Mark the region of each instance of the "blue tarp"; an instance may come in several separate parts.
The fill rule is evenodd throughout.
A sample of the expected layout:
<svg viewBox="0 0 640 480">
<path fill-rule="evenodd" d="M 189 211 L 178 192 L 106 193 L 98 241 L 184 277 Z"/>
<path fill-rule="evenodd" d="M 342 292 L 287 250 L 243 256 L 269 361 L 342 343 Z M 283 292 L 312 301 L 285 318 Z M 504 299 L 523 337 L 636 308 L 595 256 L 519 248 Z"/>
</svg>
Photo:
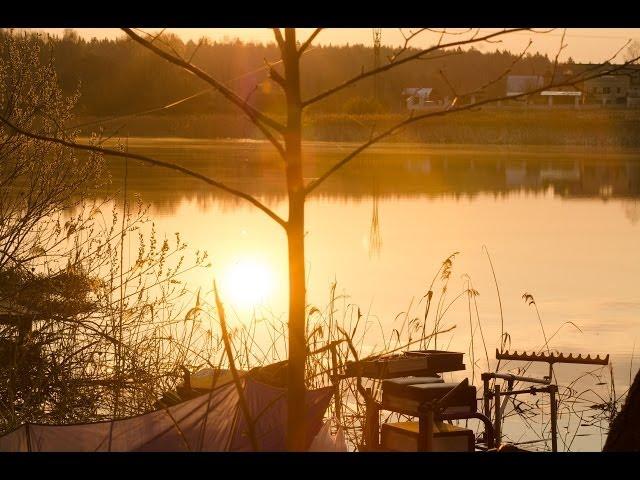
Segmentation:
<svg viewBox="0 0 640 480">
<path fill-rule="evenodd" d="M 240 408 L 238 391 L 232 382 L 213 390 L 209 393 L 161 410 L 122 420 L 70 425 L 56 425 L 26 424 L 0 438 L 0 451 L 216 451 L 253 451 L 247 431 L 247 422 Z M 242 381 L 244 394 L 253 423 L 255 434 L 260 451 L 285 451 L 287 410 L 286 389 L 278 388 L 245 377 Z M 331 398 L 333 389 L 328 387 L 307 392 L 307 438 L 310 443 L 320 429 L 323 417 Z"/>
</svg>

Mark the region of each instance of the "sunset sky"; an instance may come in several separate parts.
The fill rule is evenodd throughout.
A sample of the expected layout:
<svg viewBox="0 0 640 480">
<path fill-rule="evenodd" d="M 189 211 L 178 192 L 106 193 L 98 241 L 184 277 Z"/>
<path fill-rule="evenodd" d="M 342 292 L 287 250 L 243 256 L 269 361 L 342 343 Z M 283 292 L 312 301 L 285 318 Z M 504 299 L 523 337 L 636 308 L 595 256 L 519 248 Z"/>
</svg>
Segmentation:
<svg viewBox="0 0 640 480">
<path fill-rule="evenodd" d="M 569 28 L 565 40 L 566 46 L 561 55 L 561 61 L 571 57 L 578 62 L 600 62 L 610 57 L 630 39 L 640 40 L 640 28 Z M 166 30 L 188 39 L 196 40 L 203 36 L 219 41 L 239 39 L 244 41 L 265 42 L 273 42 L 273 35 L 269 29 L 247 28 L 174 28 Z M 554 57 L 561 41 L 562 29 L 558 29 L 549 33 L 518 32 L 510 35 L 499 44 L 485 44 L 481 49 L 492 51 L 498 48 L 518 52 L 522 50 L 531 39 L 534 43 L 530 51 L 538 51 Z M 372 44 L 372 28 L 328 28 L 316 38 L 316 44 Z M 77 32 L 86 38 L 115 38 L 123 33 L 118 28 L 76 28 Z M 382 43 L 386 45 L 399 46 L 404 40 L 399 29 L 384 28 L 382 32 Z M 427 46 L 437 42 L 439 34 L 431 32 L 422 32 L 411 44 L 415 46 Z M 55 35 L 62 35 L 64 28 L 47 28 L 42 30 Z M 300 38 L 305 39 L 313 29 L 303 28 L 299 30 Z M 493 29 L 483 28 L 481 34 L 489 33 Z M 159 31 L 160 29 L 145 28 L 147 32 Z M 460 32 L 464 29 L 456 28 L 449 31 Z M 411 29 L 402 29 L 406 35 Z"/>
</svg>

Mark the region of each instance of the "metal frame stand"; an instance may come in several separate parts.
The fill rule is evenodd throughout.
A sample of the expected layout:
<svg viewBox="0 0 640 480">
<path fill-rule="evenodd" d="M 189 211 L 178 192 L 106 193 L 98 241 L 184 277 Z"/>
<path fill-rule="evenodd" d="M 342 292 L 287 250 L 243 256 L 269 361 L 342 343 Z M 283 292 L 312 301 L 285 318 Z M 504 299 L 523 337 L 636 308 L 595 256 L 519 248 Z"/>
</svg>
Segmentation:
<svg viewBox="0 0 640 480">
<path fill-rule="evenodd" d="M 453 420 L 478 419 L 483 422 L 488 449 L 494 448 L 494 428 L 489 417 L 485 414 L 474 412 L 445 413 L 447 406 L 447 401 L 457 388 L 468 383 L 466 379 L 442 398 L 434 402 L 426 402 L 419 406 L 417 414 L 419 427 L 418 436 L 418 451 L 423 452 L 433 451 L 434 437 L 434 425 L 436 420 Z M 370 395 L 366 405 L 366 416 L 364 438 L 364 446 L 367 451 L 381 450 L 380 435 L 379 412 L 385 409 L 380 402 L 374 401 Z M 367 388 L 367 393 L 371 394 L 371 390 Z"/>
<path fill-rule="evenodd" d="M 509 396 L 524 394 L 548 393 L 550 398 L 551 432 L 552 451 L 557 453 L 557 428 L 558 406 L 557 398 L 558 386 L 552 383 L 553 379 L 553 365 L 557 363 L 587 364 L 598 365 L 609 365 L 609 354 L 602 358 L 598 355 L 592 357 L 590 353 L 586 356 L 560 353 L 522 353 L 505 351 L 501 352 L 496 348 L 496 359 L 535 362 L 544 362 L 549 364 L 549 375 L 542 379 L 509 374 L 489 373 L 482 373 L 481 377 L 483 382 L 484 390 L 484 412 L 486 416 L 490 416 L 490 400 L 494 398 L 494 408 L 495 414 L 494 421 L 495 441 L 498 446 L 501 442 L 501 426 L 502 418 Z M 489 386 L 490 379 L 502 379 L 507 381 L 507 390 L 502 392 L 497 382 L 492 393 Z M 527 389 L 513 390 L 515 381 L 546 385 L 542 387 L 536 387 L 532 386 Z M 502 396 L 506 397 L 503 403 L 499 402 Z"/>
<path fill-rule="evenodd" d="M 557 402 L 556 395 L 558 391 L 558 386 L 550 383 L 550 377 L 543 379 L 539 379 L 508 374 L 490 373 L 482 373 L 483 389 L 484 413 L 488 418 L 490 415 L 490 400 L 494 398 L 494 428 L 495 442 L 496 446 L 500 446 L 501 442 L 501 432 L 502 414 L 509 396 L 524 394 L 547 393 L 550 395 L 551 415 L 551 433 L 552 451 L 557 453 Z M 532 386 L 526 389 L 513 390 L 513 385 L 515 381 L 522 381 L 540 384 L 544 384 L 544 387 L 536 387 Z M 501 391 L 500 385 L 496 383 L 492 392 L 488 383 L 492 379 L 502 379 L 507 380 L 507 390 Z M 500 397 L 505 397 L 504 403 L 500 403 Z"/>
</svg>

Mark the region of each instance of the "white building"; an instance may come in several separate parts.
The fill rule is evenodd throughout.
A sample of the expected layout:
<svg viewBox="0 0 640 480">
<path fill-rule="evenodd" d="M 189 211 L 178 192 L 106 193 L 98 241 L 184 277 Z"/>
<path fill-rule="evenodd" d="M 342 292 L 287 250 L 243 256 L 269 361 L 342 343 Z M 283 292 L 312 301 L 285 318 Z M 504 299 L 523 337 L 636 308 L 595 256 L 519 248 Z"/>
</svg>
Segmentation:
<svg viewBox="0 0 640 480">
<path fill-rule="evenodd" d="M 520 95 L 529 91 L 531 91 L 541 87 L 544 85 L 544 77 L 537 75 L 508 75 L 506 80 L 506 95 L 511 96 Z"/>
<path fill-rule="evenodd" d="M 406 97 L 405 102 L 406 100 L 407 109 L 411 110 L 415 110 L 422 109 L 433 106 L 437 103 L 428 99 L 429 98 L 433 89 L 428 87 L 417 87 L 415 88 L 406 88 L 402 90 L 402 95 Z"/>
</svg>

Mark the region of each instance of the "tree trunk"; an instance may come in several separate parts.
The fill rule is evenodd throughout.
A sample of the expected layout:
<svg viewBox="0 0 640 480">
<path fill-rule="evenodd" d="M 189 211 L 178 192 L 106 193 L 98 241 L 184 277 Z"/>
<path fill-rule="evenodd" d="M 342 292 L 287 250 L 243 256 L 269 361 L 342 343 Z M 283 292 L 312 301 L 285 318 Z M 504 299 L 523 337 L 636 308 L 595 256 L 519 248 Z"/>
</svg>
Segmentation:
<svg viewBox="0 0 640 480">
<path fill-rule="evenodd" d="M 305 200 L 301 156 L 301 111 L 299 61 L 294 29 L 286 28 L 285 33 L 285 43 L 283 55 L 285 74 L 285 89 L 287 100 L 287 130 L 285 134 L 286 172 L 289 203 L 289 216 L 287 226 L 289 272 L 289 315 L 288 334 L 289 340 L 288 391 L 287 448 L 291 451 L 300 451 L 306 448 L 305 366 L 306 362 L 305 313 L 306 300 L 305 289 L 304 218 L 304 206 Z"/>
<path fill-rule="evenodd" d="M 629 390 L 628 396 L 622 409 L 612 422 L 608 436 L 602 451 L 640 451 L 640 372 L 638 372 Z"/>
</svg>

